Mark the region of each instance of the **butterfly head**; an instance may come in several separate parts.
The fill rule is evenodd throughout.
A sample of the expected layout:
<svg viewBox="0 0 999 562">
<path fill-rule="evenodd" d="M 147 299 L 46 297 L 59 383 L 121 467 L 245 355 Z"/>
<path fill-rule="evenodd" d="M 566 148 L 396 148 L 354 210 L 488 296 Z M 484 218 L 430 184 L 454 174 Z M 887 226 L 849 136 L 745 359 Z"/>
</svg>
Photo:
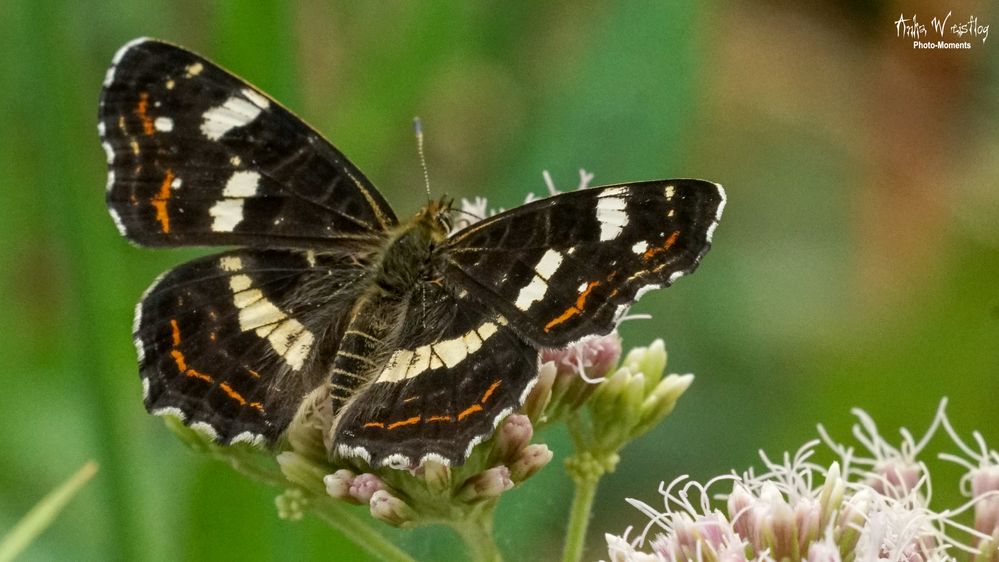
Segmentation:
<svg viewBox="0 0 999 562">
<path fill-rule="evenodd" d="M 375 284 L 390 293 L 399 295 L 404 294 L 413 288 L 419 280 L 437 275 L 441 267 L 439 261 L 443 258 L 436 250 L 447 238 L 452 226 L 450 214 L 452 201 L 445 198 L 431 202 L 417 213 L 413 220 L 397 229 L 382 254 L 375 276 Z"/>
<path fill-rule="evenodd" d="M 439 200 L 431 201 L 417 214 L 416 221 L 430 231 L 435 242 L 439 242 L 445 239 L 453 228 L 452 215 L 453 199 L 443 196 Z"/>
</svg>

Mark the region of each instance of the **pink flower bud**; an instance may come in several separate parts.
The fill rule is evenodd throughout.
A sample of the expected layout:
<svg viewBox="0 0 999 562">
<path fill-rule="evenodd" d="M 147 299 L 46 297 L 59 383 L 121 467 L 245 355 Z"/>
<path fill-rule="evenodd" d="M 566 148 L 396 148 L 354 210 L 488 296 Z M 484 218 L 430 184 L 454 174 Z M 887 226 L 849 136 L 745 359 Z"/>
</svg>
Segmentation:
<svg viewBox="0 0 999 562">
<path fill-rule="evenodd" d="M 360 503 L 368 503 L 375 492 L 385 488 L 384 484 L 375 474 L 363 473 L 354 478 L 349 487 L 349 495 L 355 499 Z"/>
</svg>

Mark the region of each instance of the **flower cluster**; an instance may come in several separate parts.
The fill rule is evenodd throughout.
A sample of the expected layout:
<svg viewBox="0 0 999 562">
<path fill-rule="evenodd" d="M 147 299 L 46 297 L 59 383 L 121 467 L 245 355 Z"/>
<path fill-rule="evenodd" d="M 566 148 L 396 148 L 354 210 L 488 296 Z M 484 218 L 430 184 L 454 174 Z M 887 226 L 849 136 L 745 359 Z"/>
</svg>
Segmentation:
<svg viewBox="0 0 999 562">
<path fill-rule="evenodd" d="M 590 347 L 581 349 L 568 348 L 550 357 L 564 369 L 561 380 L 557 377 L 555 388 L 562 382 L 561 399 L 554 408 L 550 408 L 552 417 L 557 419 L 585 404 L 588 416 L 575 416 L 568 419 L 569 430 L 577 452 L 566 462 L 570 473 L 575 479 L 595 470 L 593 477 L 613 471 L 619 459 L 618 453 L 624 446 L 656 425 L 673 410 L 678 399 L 693 381 L 693 375 L 664 375 L 667 358 L 663 341 L 657 339 L 650 346 L 633 349 L 610 375 L 602 376 L 603 371 L 592 371 L 601 375 L 599 385 L 586 382 L 585 375 L 568 376 L 570 366 L 576 363 L 591 363 L 597 365 L 620 350 L 619 341 L 615 349 L 616 333 L 608 336 L 583 341 Z"/>
<path fill-rule="evenodd" d="M 854 411 L 860 421 L 853 432 L 871 456 L 856 456 L 852 448 L 835 443 L 820 426 L 822 439 L 840 458 L 826 467 L 811 460 L 821 441 L 810 441 L 793 456 L 786 455 L 779 463 L 760 453 L 767 470 L 758 476 L 752 471 L 722 476 L 703 484 L 680 478 L 660 488 L 665 508 L 661 511 L 638 500 L 628 500 L 651 519 L 636 539 L 629 540 L 630 529 L 620 536 L 606 534 L 610 561 L 806 561 L 879 560 L 930 561 L 954 560 L 959 552 L 969 559 L 999 561 L 996 539 L 999 535 L 999 477 L 997 452 L 989 450 L 976 432 L 977 452 L 966 446 L 949 425 L 942 406 L 926 435 L 918 442 L 905 430 L 901 447 L 893 447 L 879 435 L 873 421 L 862 411 Z M 941 424 L 971 461 L 952 455 L 941 455 L 970 469 L 965 477 L 971 501 L 957 509 L 937 511 L 930 508 L 931 486 L 929 470 L 916 458 Z M 711 489 L 724 484 L 732 486 L 723 508 L 713 505 Z M 969 508 L 975 510 L 975 528 L 966 528 L 953 519 Z"/>
<path fill-rule="evenodd" d="M 292 427 L 289 437 L 292 448 L 277 454 L 277 460 L 282 473 L 288 482 L 311 495 L 320 495 L 346 503 L 368 505 L 373 517 L 394 526 L 406 527 L 424 523 L 443 522 L 463 519 L 530 477 L 547 464 L 552 458 L 552 451 L 545 444 L 532 444 L 533 424 L 526 414 L 513 414 L 504 420 L 490 440 L 476 448 L 471 456 L 463 465 L 455 467 L 430 460 L 406 470 L 370 467 L 359 459 L 329 460 L 324 448 L 303 448 L 301 443 L 314 443 L 322 447 L 319 435 L 308 438 L 293 434 L 318 431 L 305 426 Z M 535 392 L 544 392 L 544 387 L 539 387 Z"/>
</svg>

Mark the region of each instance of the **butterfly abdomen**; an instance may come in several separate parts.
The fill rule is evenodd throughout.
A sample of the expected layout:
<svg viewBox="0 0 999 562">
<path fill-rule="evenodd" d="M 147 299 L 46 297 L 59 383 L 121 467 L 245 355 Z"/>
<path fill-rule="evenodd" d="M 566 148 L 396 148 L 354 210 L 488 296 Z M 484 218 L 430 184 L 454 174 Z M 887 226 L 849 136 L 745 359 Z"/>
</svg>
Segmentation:
<svg viewBox="0 0 999 562">
<path fill-rule="evenodd" d="M 361 386 L 367 383 L 384 368 L 389 355 L 396 349 L 400 322 L 405 315 L 410 295 L 435 267 L 432 262 L 434 245 L 446 236 L 446 227 L 425 209 L 410 223 L 401 227 L 390 240 L 374 268 L 369 287 L 359 299 L 353 310 L 330 369 L 330 382 L 332 389 L 333 411 L 337 412 Z"/>
<path fill-rule="evenodd" d="M 334 413 L 338 412 L 351 397 L 380 370 L 384 361 L 384 350 L 390 345 L 387 340 L 391 339 L 393 322 L 398 311 L 398 305 L 381 297 L 377 296 L 361 300 L 341 339 L 340 343 L 329 370 L 329 381 Z"/>
</svg>

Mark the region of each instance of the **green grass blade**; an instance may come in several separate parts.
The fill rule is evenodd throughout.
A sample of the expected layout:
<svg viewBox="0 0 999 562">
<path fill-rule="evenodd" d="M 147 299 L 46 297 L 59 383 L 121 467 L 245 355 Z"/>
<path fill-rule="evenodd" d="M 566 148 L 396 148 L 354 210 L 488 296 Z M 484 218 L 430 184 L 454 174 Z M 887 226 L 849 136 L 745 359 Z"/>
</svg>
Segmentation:
<svg viewBox="0 0 999 562">
<path fill-rule="evenodd" d="M 14 527 L 4 538 L 0 545 L 0 562 L 7 562 L 12 560 L 16 557 L 36 539 L 55 519 L 77 493 L 96 473 L 98 468 L 96 463 L 88 460 L 78 471 L 62 484 L 51 492 L 32 508 Z"/>
</svg>

